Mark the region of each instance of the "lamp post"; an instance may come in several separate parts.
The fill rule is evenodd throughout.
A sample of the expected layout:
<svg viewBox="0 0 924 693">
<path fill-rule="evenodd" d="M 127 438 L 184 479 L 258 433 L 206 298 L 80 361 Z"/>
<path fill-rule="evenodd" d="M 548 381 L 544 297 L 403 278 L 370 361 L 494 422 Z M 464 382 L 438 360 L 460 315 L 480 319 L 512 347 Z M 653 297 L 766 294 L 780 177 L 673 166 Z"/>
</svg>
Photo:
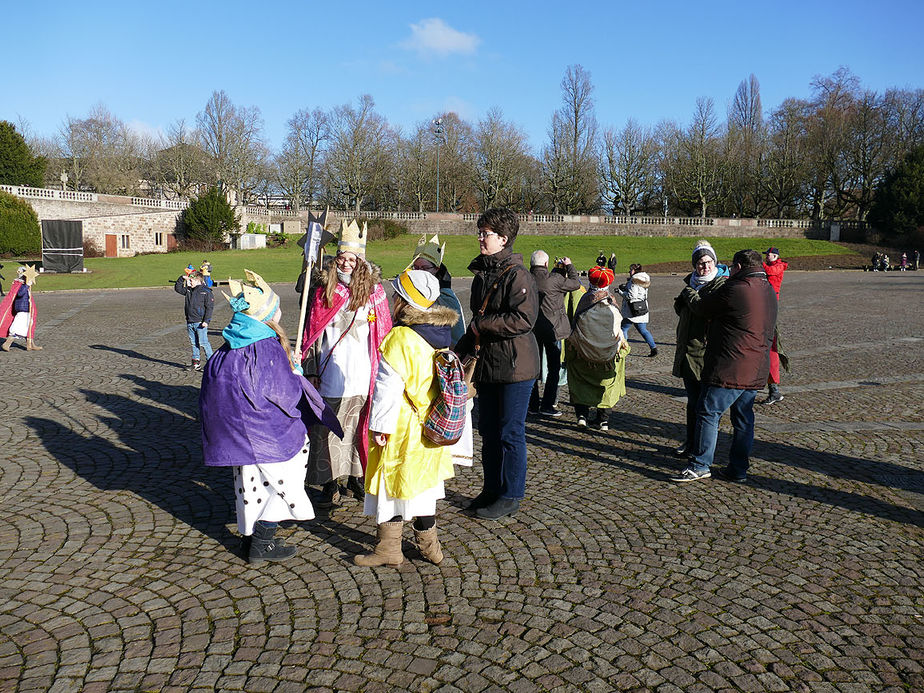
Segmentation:
<svg viewBox="0 0 924 693">
<path fill-rule="evenodd" d="M 437 149 L 437 165 L 436 188 L 436 212 L 439 213 L 440 209 L 440 203 L 439 199 L 440 189 L 440 147 L 444 129 L 442 123 L 442 119 L 439 118 L 433 121 L 434 128 L 433 132 L 435 137 Z"/>
<path fill-rule="evenodd" d="M 665 225 L 667 220 L 668 206 L 668 202 L 666 196 L 663 199 L 664 221 Z"/>
</svg>

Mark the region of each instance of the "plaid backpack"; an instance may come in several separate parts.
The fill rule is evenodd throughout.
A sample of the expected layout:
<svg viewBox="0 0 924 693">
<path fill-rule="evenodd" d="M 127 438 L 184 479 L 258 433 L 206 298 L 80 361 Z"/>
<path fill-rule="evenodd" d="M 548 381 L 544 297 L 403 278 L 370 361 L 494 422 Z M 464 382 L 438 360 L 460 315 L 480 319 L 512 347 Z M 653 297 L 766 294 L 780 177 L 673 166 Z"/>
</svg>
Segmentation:
<svg viewBox="0 0 924 693">
<path fill-rule="evenodd" d="M 449 349 L 439 349 L 434 355 L 434 371 L 439 390 L 431 405 L 423 424 L 423 436 L 437 445 L 452 445 L 461 438 L 466 420 L 466 407 L 468 399 L 468 393 L 461 361 L 456 353 Z"/>
</svg>

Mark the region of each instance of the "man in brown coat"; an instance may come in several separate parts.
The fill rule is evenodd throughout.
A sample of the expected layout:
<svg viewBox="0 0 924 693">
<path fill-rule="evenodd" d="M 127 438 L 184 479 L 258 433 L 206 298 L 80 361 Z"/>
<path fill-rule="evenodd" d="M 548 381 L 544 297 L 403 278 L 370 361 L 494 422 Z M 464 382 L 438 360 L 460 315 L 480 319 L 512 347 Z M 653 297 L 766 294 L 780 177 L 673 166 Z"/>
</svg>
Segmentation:
<svg viewBox="0 0 924 693">
<path fill-rule="evenodd" d="M 702 378 L 703 389 L 697 408 L 694 444 L 688 467 L 671 479 L 677 483 L 709 478 L 714 456 L 720 417 L 729 409 L 734 431 L 728 466 L 719 472 L 719 476 L 730 481 L 745 481 L 754 437 L 754 402 L 757 392 L 764 388 L 769 372 L 769 351 L 772 343 L 777 314 L 776 297 L 764 271 L 761 255 L 753 250 L 741 250 L 734 255 L 730 279 L 712 295 L 698 298 L 692 288 L 685 289 L 682 295 L 694 313 L 709 320 L 706 337 L 706 348 Z"/>
</svg>

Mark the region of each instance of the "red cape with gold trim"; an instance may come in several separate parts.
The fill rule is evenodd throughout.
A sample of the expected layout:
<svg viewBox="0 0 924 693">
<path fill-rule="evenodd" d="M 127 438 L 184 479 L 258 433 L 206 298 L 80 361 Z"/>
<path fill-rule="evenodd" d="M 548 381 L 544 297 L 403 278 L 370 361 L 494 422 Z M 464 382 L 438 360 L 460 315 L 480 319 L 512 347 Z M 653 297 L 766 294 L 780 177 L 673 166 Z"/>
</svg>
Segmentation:
<svg viewBox="0 0 924 693">
<path fill-rule="evenodd" d="M 0 304 L 0 338 L 5 338 L 9 336 L 9 330 L 14 318 L 12 311 L 13 303 L 20 288 L 24 283 L 20 278 L 13 281 L 8 292 Z M 30 323 L 27 338 L 34 339 L 34 332 L 36 321 L 36 309 L 35 302 L 30 289 L 30 303 L 29 301 Z"/>
</svg>

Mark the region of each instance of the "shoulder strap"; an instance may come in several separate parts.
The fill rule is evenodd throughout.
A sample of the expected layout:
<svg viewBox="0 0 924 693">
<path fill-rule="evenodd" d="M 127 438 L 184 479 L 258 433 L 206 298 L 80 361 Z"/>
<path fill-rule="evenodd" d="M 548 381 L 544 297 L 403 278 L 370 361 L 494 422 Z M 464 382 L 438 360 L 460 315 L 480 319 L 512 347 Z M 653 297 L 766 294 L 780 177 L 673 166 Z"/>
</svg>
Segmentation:
<svg viewBox="0 0 924 693">
<path fill-rule="evenodd" d="M 506 273 L 515 267 L 515 265 L 511 264 L 500 273 L 490 288 L 486 295 L 481 307 L 478 311 L 479 315 L 483 315 L 490 299 L 491 299 L 498 288 L 501 280 Z"/>
</svg>

